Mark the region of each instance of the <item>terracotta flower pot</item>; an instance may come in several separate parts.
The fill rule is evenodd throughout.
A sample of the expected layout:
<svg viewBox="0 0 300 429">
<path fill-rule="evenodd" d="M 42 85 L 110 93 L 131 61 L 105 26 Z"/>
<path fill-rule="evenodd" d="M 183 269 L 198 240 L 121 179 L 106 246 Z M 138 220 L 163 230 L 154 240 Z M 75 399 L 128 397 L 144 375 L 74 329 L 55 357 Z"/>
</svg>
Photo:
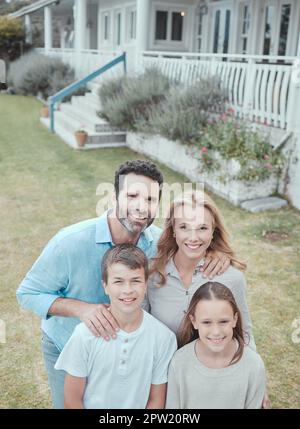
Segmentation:
<svg viewBox="0 0 300 429">
<path fill-rule="evenodd" d="M 75 134 L 76 140 L 79 147 L 84 147 L 85 144 L 87 140 L 88 136 L 87 132 L 83 131 L 76 131 Z"/>
<path fill-rule="evenodd" d="M 40 115 L 42 116 L 40 117 L 48 118 L 49 116 L 49 110 L 48 106 L 43 106 L 41 109 Z"/>
</svg>

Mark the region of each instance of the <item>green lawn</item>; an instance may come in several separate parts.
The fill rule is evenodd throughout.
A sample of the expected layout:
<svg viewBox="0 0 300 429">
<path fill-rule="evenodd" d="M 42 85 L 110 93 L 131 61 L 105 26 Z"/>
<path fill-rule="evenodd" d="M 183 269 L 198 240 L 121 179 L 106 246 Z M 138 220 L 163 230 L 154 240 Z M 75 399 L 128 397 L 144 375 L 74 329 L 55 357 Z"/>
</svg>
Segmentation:
<svg viewBox="0 0 300 429">
<path fill-rule="evenodd" d="M 16 302 L 15 295 L 16 288 L 48 240 L 62 227 L 96 215 L 96 207 L 99 197 L 95 194 L 99 182 L 112 182 L 114 169 L 127 159 L 141 158 L 141 156 L 125 148 L 90 151 L 74 151 L 61 142 L 59 138 L 49 133 L 39 122 L 40 103 L 35 99 L 16 96 L 8 96 L 1 94 L 0 99 L 0 206 L 1 210 L 0 249 L 0 317 L 6 324 L 6 343 L 0 345 L 0 381 L 1 387 L 0 408 L 44 408 L 50 406 L 49 392 L 40 350 L 39 320 L 31 314 L 20 309 Z M 300 408 L 299 374 L 300 344 L 294 344 L 291 339 L 293 319 L 300 319 L 300 212 L 288 207 L 278 211 L 253 215 L 239 209 L 219 198 L 215 197 L 231 233 L 234 246 L 238 254 L 247 261 L 248 297 L 258 349 L 267 366 L 269 393 L 274 408 Z M 184 178 L 161 165 L 167 183 L 184 182 Z M 265 231 L 287 232 L 288 237 L 278 242 L 268 241 L 265 236 Z"/>
</svg>

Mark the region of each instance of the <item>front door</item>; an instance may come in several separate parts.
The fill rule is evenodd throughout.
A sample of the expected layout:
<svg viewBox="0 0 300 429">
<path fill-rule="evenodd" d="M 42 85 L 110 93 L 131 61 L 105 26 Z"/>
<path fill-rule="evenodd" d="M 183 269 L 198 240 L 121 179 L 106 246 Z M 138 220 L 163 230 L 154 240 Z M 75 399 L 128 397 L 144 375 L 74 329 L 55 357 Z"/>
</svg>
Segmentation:
<svg viewBox="0 0 300 429">
<path fill-rule="evenodd" d="M 218 6 L 213 11 L 213 53 L 228 53 L 229 49 L 230 32 L 231 18 L 232 12 L 230 7 L 224 6 Z"/>
</svg>

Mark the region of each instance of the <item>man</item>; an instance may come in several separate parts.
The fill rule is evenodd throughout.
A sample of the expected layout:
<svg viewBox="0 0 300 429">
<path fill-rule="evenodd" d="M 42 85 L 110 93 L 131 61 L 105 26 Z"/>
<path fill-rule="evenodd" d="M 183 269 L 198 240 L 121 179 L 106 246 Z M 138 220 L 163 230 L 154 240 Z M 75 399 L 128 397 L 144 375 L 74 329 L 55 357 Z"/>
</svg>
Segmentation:
<svg viewBox="0 0 300 429">
<path fill-rule="evenodd" d="M 144 251 L 148 259 L 156 255 L 156 244 L 162 231 L 153 224 L 160 200 L 163 177 L 155 164 L 139 160 L 125 162 L 115 173 L 115 200 L 113 208 L 98 218 L 81 222 L 63 229 L 51 239 L 20 285 L 17 291 L 17 298 L 21 306 L 32 311 L 42 318 L 42 347 L 54 408 L 63 408 L 64 371 L 55 371 L 54 366 L 62 350 L 78 323 L 83 322 L 95 336 L 101 336 L 108 340 L 116 337 L 118 327 L 107 306 L 109 302 L 102 286 L 100 265 L 103 256 L 108 249 L 117 244 L 128 243 L 135 244 Z M 211 278 L 216 274 L 226 270 L 230 262 L 226 256 L 221 255 L 207 258 L 204 268 L 206 274 Z"/>
</svg>

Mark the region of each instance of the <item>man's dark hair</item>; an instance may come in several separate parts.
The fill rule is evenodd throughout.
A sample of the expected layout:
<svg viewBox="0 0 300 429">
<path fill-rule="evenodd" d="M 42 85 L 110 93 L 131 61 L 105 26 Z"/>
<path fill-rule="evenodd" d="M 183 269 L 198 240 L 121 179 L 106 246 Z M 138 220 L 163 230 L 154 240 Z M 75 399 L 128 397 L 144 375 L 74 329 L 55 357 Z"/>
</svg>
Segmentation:
<svg viewBox="0 0 300 429">
<path fill-rule="evenodd" d="M 148 261 L 145 253 L 141 249 L 136 246 L 132 244 L 122 244 L 113 247 L 106 251 L 102 259 L 101 265 L 102 275 L 102 279 L 104 283 L 107 283 L 108 277 L 108 269 L 112 264 L 120 263 L 132 270 L 140 268 L 144 268 L 145 278 L 146 282 L 149 275 Z"/>
<path fill-rule="evenodd" d="M 115 173 L 115 180 L 114 185 L 116 196 L 118 197 L 120 190 L 120 177 L 124 176 L 130 173 L 134 173 L 134 174 L 143 176 L 148 177 L 154 181 L 158 182 L 159 186 L 159 200 L 161 197 L 162 188 L 163 180 L 163 176 L 162 174 L 155 164 L 147 161 L 139 160 L 135 160 L 131 161 L 128 161 L 121 165 L 120 165 L 118 169 Z"/>
</svg>

